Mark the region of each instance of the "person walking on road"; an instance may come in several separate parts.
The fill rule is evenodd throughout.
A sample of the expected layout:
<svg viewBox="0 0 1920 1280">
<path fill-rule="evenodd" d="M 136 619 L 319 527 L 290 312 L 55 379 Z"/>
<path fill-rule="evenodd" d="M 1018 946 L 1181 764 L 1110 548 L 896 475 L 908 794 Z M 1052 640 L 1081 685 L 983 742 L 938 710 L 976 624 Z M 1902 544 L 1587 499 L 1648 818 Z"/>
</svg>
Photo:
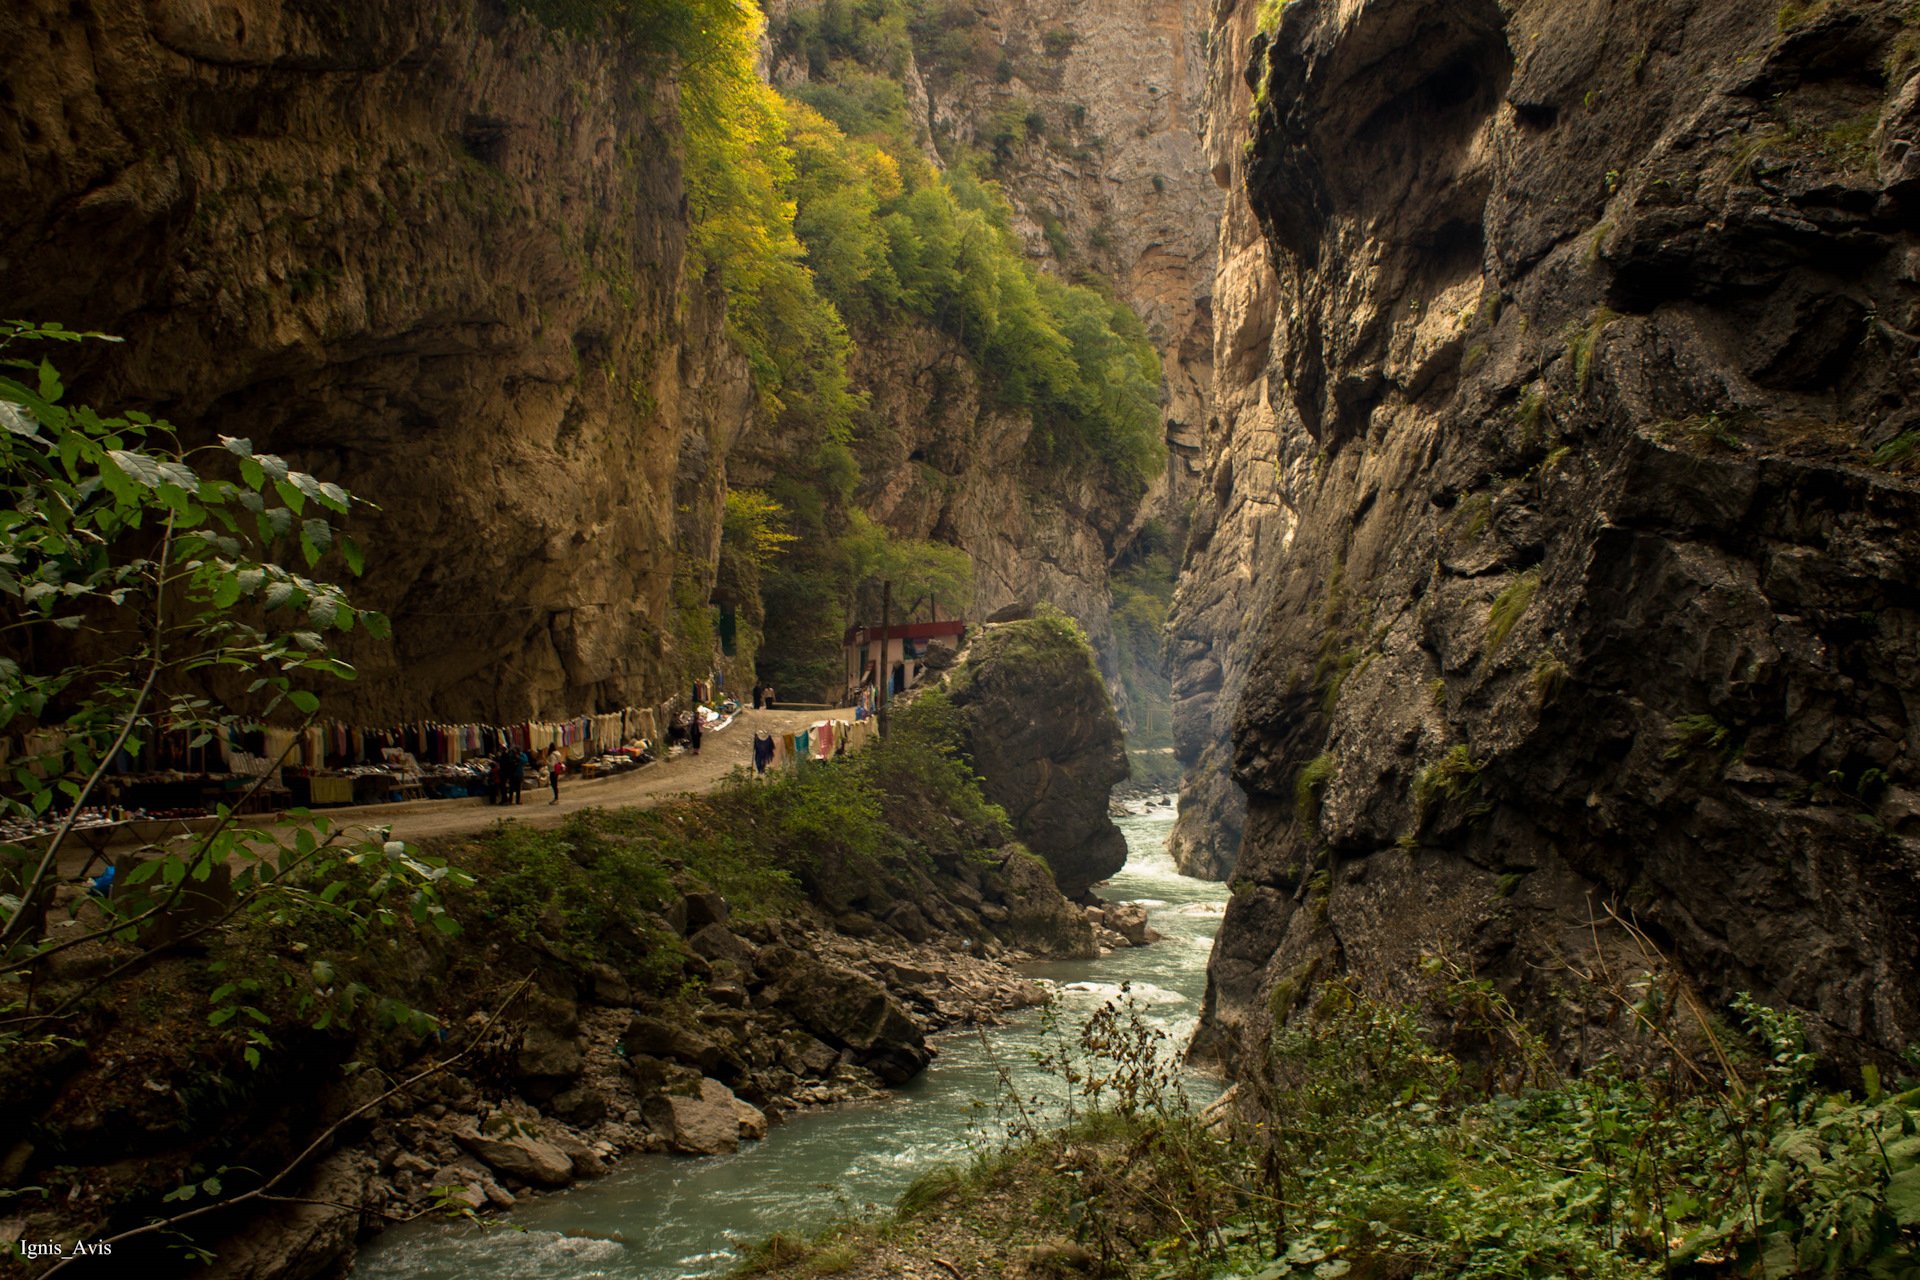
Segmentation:
<svg viewBox="0 0 1920 1280">
<path fill-rule="evenodd" d="M 552 797 L 549 803 L 556 806 L 559 802 L 559 793 L 560 777 L 565 771 L 565 761 L 556 743 L 550 750 L 547 760 Z"/>
</svg>

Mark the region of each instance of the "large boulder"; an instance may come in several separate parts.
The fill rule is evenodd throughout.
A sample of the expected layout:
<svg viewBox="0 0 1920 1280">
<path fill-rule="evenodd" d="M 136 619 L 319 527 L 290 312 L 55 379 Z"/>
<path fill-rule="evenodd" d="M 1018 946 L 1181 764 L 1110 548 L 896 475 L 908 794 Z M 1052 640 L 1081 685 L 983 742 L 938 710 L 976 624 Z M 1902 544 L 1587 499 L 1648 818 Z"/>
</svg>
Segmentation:
<svg viewBox="0 0 1920 1280">
<path fill-rule="evenodd" d="M 548 1187 L 566 1186 L 574 1179 L 574 1161 L 564 1150 L 525 1131 L 515 1128 L 491 1135 L 474 1129 L 458 1129 L 451 1134 L 460 1145 L 495 1171 L 524 1184 Z"/>
<path fill-rule="evenodd" d="M 1098 954 L 1093 930 L 1086 913 L 1069 902 L 1057 888 L 1049 868 L 1034 855 L 1016 844 L 1008 848 L 1001 868 L 1008 917 L 1001 931 L 1008 942 L 1034 951 L 1062 958 L 1087 958 Z"/>
<path fill-rule="evenodd" d="M 852 969 L 786 948 L 775 948 L 766 956 L 777 976 L 774 1002 L 810 1033 L 831 1044 L 852 1051 L 858 1062 L 890 1085 L 902 1083 L 923 1069 L 932 1058 L 920 1029 L 904 1007 L 879 982 Z"/>
<path fill-rule="evenodd" d="M 725 1084 L 712 1079 L 701 1079 L 696 1093 L 659 1093 L 648 1099 L 643 1112 L 649 1124 L 666 1139 L 673 1150 L 682 1154 L 709 1155 L 735 1151 L 743 1138 L 754 1139 L 764 1137 L 768 1126 L 764 1113 L 736 1097 Z"/>
<path fill-rule="evenodd" d="M 648 1014 L 635 1013 L 622 1039 L 623 1050 L 630 1059 L 649 1057 L 681 1062 L 697 1068 L 704 1074 L 734 1080 L 746 1068 L 738 1054 L 702 1029 Z"/>
<path fill-rule="evenodd" d="M 972 638 L 960 664 L 947 678 L 951 700 L 961 711 L 968 747 L 988 797 L 1006 811 L 1021 839 L 1048 863 L 1062 892 L 1074 898 L 1124 866 L 1128 850 L 1108 811 L 1109 792 L 1129 774 L 1123 735 L 1089 643 L 1071 618 L 1044 608 L 1032 619 L 984 626 Z"/>
</svg>

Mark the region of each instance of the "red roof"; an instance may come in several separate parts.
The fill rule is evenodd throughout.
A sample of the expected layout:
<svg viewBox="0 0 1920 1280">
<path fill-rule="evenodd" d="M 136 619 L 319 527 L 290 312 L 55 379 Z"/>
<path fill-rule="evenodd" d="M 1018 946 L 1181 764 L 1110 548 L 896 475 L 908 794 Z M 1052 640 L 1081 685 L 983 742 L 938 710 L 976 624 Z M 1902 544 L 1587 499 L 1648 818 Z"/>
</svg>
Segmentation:
<svg viewBox="0 0 1920 1280">
<path fill-rule="evenodd" d="M 961 636 L 966 628 L 966 622 L 957 620 L 895 624 L 885 629 L 885 640 L 902 639 L 913 640 Z M 848 629 L 843 643 L 848 646 L 880 640 L 882 628 L 856 626 Z"/>
</svg>

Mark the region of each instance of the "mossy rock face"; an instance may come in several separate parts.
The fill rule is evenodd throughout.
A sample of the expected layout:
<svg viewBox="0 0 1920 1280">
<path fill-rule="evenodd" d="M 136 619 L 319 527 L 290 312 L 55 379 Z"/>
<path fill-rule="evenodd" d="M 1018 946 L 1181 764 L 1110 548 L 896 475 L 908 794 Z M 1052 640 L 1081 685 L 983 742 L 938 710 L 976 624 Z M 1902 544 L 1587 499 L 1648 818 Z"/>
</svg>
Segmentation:
<svg viewBox="0 0 1920 1280">
<path fill-rule="evenodd" d="M 1088 642 L 1070 618 L 1044 608 L 1031 619 L 985 626 L 971 641 L 964 659 L 948 680 L 952 704 L 961 711 L 967 743 L 989 799 L 1003 807 L 1023 842 L 1046 861 L 1064 894 L 1075 898 L 1125 865 L 1127 845 L 1108 813 L 1108 794 L 1128 774 L 1123 735 Z"/>
</svg>

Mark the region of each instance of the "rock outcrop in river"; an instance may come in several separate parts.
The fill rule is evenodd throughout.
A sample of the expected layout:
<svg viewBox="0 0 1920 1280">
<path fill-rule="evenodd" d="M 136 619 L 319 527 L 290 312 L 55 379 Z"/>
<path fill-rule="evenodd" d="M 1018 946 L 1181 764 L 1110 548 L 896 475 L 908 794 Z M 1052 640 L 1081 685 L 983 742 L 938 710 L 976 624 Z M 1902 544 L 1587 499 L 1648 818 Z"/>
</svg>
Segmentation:
<svg viewBox="0 0 1920 1280">
<path fill-rule="evenodd" d="M 1840 1060 L 1885 1057 L 1920 1036 L 1920 739 L 1912 684 L 1920 655 L 1920 358 L 1920 26 L 1896 3 L 1611 5 L 1293 1 L 1248 50 L 1254 0 L 1242 0 L 1218 30 L 1213 151 L 1225 179 L 1246 189 L 1223 234 L 1217 417 L 1179 618 L 1183 749 L 1204 765 L 1210 736 L 1232 719 L 1234 775 L 1250 800 L 1232 902 L 1213 962 L 1207 1033 L 1215 1047 L 1254 1044 L 1323 978 L 1343 972 L 1401 990 L 1427 953 L 1508 984 L 1576 1060 L 1601 1050 L 1609 1000 L 1581 997 L 1571 972 L 1621 936 L 1599 913 L 1611 903 L 1714 1004 L 1743 991 L 1805 1015 L 1815 1044 Z M 1209 776 L 1188 791 L 1190 813 L 1218 813 L 1226 792 Z M 1244 160 L 1230 140 L 1250 101 L 1258 114 Z"/>
<path fill-rule="evenodd" d="M 1061 892 L 1077 899 L 1126 863 L 1126 841 L 1109 814 L 1109 792 L 1129 774 L 1122 734 L 1086 639 L 1070 621 L 1054 611 L 1038 617 L 988 626 L 974 636 L 947 683 L 953 703 L 961 712 L 969 751 L 979 768 L 987 797 L 1006 811 L 1021 839 L 1045 859 Z"/>
</svg>

